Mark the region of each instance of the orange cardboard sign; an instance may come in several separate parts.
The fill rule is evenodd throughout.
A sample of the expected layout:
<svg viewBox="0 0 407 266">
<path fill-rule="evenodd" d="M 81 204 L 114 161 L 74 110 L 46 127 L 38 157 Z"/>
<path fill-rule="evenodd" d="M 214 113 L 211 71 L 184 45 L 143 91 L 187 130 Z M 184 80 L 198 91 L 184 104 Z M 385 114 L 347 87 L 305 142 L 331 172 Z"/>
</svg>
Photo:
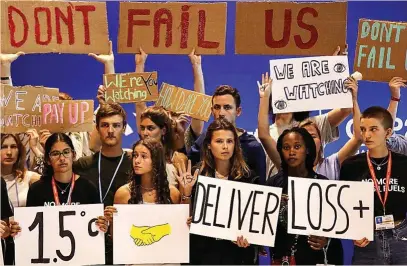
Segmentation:
<svg viewBox="0 0 407 266">
<path fill-rule="evenodd" d="M 274 2 L 236 2 L 235 54 L 253 54 L 317 56 L 318 55 L 332 55 L 337 46 L 345 47 L 346 41 L 347 9 L 347 2 L 316 3 Z"/>
<path fill-rule="evenodd" d="M 124 2 L 120 2 L 120 17 L 118 43 L 118 53 L 139 53 L 140 46 L 146 53 L 157 54 L 188 54 L 195 48 L 197 54 L 225 54 L 226 26 L 227 21 L 226 16 L 227 8 L 226 3 L 196 3 L 190 2 L 186 3 L 180 2 L 154 3 Z"/>
<path fill-rule="evenodd" d="M 394 77 L 401 77 L 407 80 L 407 23 L 361 19 L 359 19 L 358 37 L 354 62 L 354 70 L 362 73 L 364 80 L 388 82 Z"/>
<path fill-rule="evenodd" d="M 122 103 L 130 103 L 150 101 L 155 101 L 158 99 L 157 72 L 146 72 L 144 73 L 130 73 L 108 74 L 104 74 L 104 85 L 106 89 L 105 100 L 109 103 L 113 102 Z"/>
<path fill-rule="evenodd" d="M 1 85 L 0 90 L 0 131 L 3 133 L 21 133 L 27 131 L 27 129 L 32 128 L 41 129 L 42 101 L 51 101 L 58 100 L 59 90 L 54 88 L 36 87 L 32 86 L 14 87 L 7 85 Z"/>
<path fill-rule="evenodd" d="M 211 114 L 212 101 L 212 97 L 204 94 L 193 91 L 188 90 L 165 83 L 162 83 L 160 90 L 159 98 L 156 103 L 157 106 L 162 106 L 168 110 L 176 112 L 184 112 L 188 115 L 199 120 L 208 121 Z"/>
<path fill-rule="evenodd" d="M 109 54 L 109 41 L 107 23 L 106 3 L 98 2 L 76 2 L 54 1 L 1 1 L 1 53 L 14 53 L 21 51 L 28 53 L 64 53 L 83 54 L 91 53 Z"/>
<path fill-rule="evenodd" d="M 43 102 L 42 107 L 42 129 L 47 129 L 52 132 L 88 132 L 92 131 L 94 127 L 93 122 L 93 118 L 94 104 L 93 100 L 62 100 L 64 101 Z"/>
</svg>

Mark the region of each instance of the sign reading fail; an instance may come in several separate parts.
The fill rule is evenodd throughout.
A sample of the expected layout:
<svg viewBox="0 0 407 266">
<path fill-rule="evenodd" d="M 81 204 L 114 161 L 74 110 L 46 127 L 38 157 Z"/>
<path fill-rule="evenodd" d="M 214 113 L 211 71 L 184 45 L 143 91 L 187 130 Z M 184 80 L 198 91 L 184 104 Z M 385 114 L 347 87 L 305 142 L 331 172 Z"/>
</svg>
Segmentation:
<svg viewBox="0 0 407 266">
<path fill-rule="evenodd" d="M 93 100 L 66 100 L 62 101 L 48 102 L 43 102 L 42 109 L 42 128 L 47 129 L 52 132 L 88 132 L 92 131 L 94 127 L 93 122 L 93 116 L 94 104 Z"/>
<path fill-rule="evenodd" d="M 1 1 L 1 41 L 2 53 L 14 53 L 21 51 L 28 53 L 62 53 L 85 54 L 90 53 L 109 54 L 109 43 L 107 23 L 106 3 L 98 2 L 78 2 L 56 1 Z"/>
<path fill-rule="evenodd" d="M 199 120 L 208 121 L 211 114 L 212 101 L 212 97 L 204 94 L 193 91 L 188 90 L 165 83 L 162 83 L 159 96 L 156 105 L 158 106 L 162 106 L 168 110 L 176 112 L 183 112 L 191 117 Z"/>
<path fill-rule="evenodd" d="M 42 119 L 42 101 L 54 101 L 59 99 L 59 90 L 55 88 L 36 87 L 32 86 L 14 87 L 7 85 L 1 85 L 0 90 L 0 111 L 1 115 L 0 120 L 0 131 L 3 133 L 22 133 L 27 131 L 27 129 L 32 128 L 41 129 Z"/>
<path fill-rule="evenodd" d="M 346 43 L 347 2 L 323 3 L 311 3 L 277 2 L 236 2 L 236 14 L 235 47 L 236 54 L 260 54 L 283 55 L 331 55 L 339 44 L 343 49 Z"/>
<path fill-rule="evenodd" d="M 360 19 L 357 44 L 354 62 L 354 69 L 362 73 L 365 80 L 388 82 L 394 77 L 399 77 L 407 79 L 407 23 L 406 23 Z"/>
<path fill-rule="evenodd" d="M 104 85 L 106 89 L 105 100 L 109 103 L 113 102 L 122 103 L 129 103 L 151 101 L 156 101 L 158 98 L 157 72 L 146 72 L 144 73 L 131 73 L 109 74 L 104 74 Z"/>
<path fill-rule="evenodd" d="M 195 48 L 197 54 L 225 54 L 226 25 L 227 21 L 226 16 L 227 8 L 226 3 L 196 3 L 192 2 L 184 3 L 183 2 L 151 3 L 120 2 L 120 20 L 119 25 L 118 48 L 118 53 L 138 53 L 141 46 L 147 53 L 154 54 L 188 54 Z"/>
<path fill-rule="evenodd" d="M 244 236 L 250 244 L 254 244 L 273 247 L 274 245 L 280 206 L 281 188 L 257 185 L 214 178 L 199 176 L 195 198 L 190 232 L 194 234 L 235 241 L 240 236 Z"/>
<path fill-rule="evenodd" d="M 372 182 L 361 182 L 345 181 L 323 180 L 289 177 L 288 192 L 288 233 L 292 234 L 321 236 L 334 238 L 360 240 L 366 237 L 368 240 L 373 241 L 374 225 L 374 188 Z"/>
</svg>

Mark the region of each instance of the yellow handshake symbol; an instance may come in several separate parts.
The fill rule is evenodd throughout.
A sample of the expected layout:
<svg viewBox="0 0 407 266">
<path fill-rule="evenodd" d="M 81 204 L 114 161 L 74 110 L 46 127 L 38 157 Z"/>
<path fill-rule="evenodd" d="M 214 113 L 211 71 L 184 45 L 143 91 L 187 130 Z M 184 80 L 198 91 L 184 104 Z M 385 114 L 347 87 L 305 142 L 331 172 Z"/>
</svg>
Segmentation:
<svg viewBox="0 0 407 266">
<path fill-rule="evenodd" d="M 151 226 L 138 226 L 132 225 L 132 227 L 130 231 L 130 235 L 134 242 L 137 246 L 145 246 L 150 245 L 159 241 L 165 236 L 170 235 L 171 233 L 171 227 L 167 222 L 166 224 Z"/>
</svg>

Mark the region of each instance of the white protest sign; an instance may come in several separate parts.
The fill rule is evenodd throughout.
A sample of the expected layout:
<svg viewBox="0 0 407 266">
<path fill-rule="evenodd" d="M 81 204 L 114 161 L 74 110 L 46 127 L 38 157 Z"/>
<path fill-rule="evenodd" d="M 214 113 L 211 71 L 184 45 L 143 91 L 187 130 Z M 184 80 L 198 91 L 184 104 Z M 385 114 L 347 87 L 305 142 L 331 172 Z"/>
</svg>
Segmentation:
<svg viewBox="0 0 407 266">
<path fill-rule="evenodd" d="M 278 188 L 231 181 L 199 176 L 195 197 L 193 218 L 190 232 L 194 234 L 223 239 L 236 241 L 237 237 L 242 236 L 247 239 L 250 244 L 254 244 L 273 247 L 274 245 L 282 189 Z"/>
<path fill-rule="evenodd" d="M 128 264 L 171 263 L 189 263 L 189 229 L 187 224 L 187 220 L 189 215 L 189 205 L 185 204 L 144 204 L 130 205 L 127 204 L 123 205 L 114 205 L 117 209 L 113 219 L 113 242 L 121 244 L 113 246 L 113 260 L 114 264 Z"/>
<path fill-rule="evenodd" d="M 323 180 L 289 177 L 288 192 L 289 197 L 288 210 L 288 233 L 292 234 L 307 235 L 312 235 L 336 238 L 359 240 L 365 237 L 369 240 L 373 242 L 374 228 L 374 190 L 372 182 L 362 182 Z"/>
<path fill-rule="evenodd" d="M 15 208 L 15 214 L 14 218 L 19 224 L 21 228 L 21 232 L 15 238 L 15 249 L 16 265 L 44 264 L 73 265 L 80 265 L 101 264 L 105 264 L 105 256 L 104 233 L 100 232 L 95 223 L 98 216 L 103 215 L 103 204 L 93 204 L 91 205 L 67 205 L 47 207 L 25 207 Z"/>
<path fill-rule="evenodd" d="M 283 113 L 340 108 L 350 108 L 353 106 L 351 92 L 344 86 L 344 82 L 349 76 L 348 56 L 322 56 L 320 57 L 312 57 L 270 60 L 270 76 L 272 79 L 272 99 L 273 113 Z"/>
</svg>

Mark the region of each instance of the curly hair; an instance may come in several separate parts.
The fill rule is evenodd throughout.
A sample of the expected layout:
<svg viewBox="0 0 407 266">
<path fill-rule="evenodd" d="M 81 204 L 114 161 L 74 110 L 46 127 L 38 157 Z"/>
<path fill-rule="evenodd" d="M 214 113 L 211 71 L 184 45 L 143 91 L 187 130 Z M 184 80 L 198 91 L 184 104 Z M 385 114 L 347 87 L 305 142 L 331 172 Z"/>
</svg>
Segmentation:
<svg viewBox="0 0 407 266">
<path fill-rule="evenodd" d="M 134 150 L 137 146 L 142 145 L 147 148 L 150 152 L 152 163 L 152 169 L 153 187 L 157 192 L 158 198 L 157 196 L 158 203 L 163 204 L 171 204 L 172 202 L 170 195 L 169 185 L 167 177 L 166 168 L 166 163 L 163 145 L 159 142 L 152 139 L 148 138 L 146 139 L 137 141 L 132 147 L 133 153 L 132 157 L 134 160 Z M 136 174 L 133 169 L 130 176 L 130 191 L 131 197 L 128 202 L 130 204 L 138 204 L 143 201 L 142 197 L 141 186 L 141 175 Z"/>
<path fill-rule="evenodd" d="M 250 176 L 250 172 L 249 168 L 244 159 L 237 131 L 233 124 L 225 119 L 221 118 L 214 121 L 208 126 L 207 132 L 202 145 L 201 157 L 202 159 L 202 169 L 207 169 L 207 171 L 214 172 L 215 170 L 215 160 L 213 154 L 209 148 L 214 132 L 221 130 L 231 131 L 234 136 L 234 140 L 235 144 L 233 154 L 230 160 L 231 162 L 231 166 L 230 175 L 236 180 L 241 179 L 239 178 Z M 206 175 L 208 173 L 203 173 Z"/>
<path fill-rule="evenodd" d="M 1 145 L 3 145 L 4 141 L 8 138 L 12 138 L 16 141 L 18 151 L 17 160 L 14 164 L 12 168 L 12 172 L 16 179 L 20 182 L 24 179 L 25 173 L 27 170 L 25 166 L 26 156 L 25 148 L 22 143 L 20 139 L 17 135 L 13 134 L 6 134 L 2 133 L 1 136 Z"/>
</svg>

